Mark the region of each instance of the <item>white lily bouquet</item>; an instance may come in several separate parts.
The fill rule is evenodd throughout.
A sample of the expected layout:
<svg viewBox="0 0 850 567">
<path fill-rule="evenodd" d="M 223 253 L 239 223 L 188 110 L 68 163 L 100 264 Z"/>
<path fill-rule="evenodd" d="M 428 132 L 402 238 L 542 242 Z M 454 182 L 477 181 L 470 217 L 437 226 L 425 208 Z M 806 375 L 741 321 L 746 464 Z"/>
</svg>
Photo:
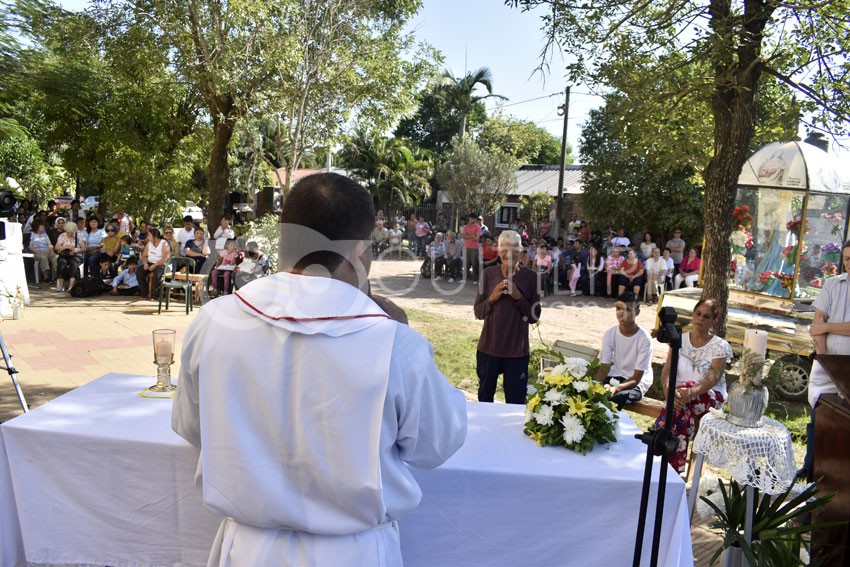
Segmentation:
<svg viewBox="0 0 850 567">
<path fill-rule="evenodd" d="M 619 417 L 608 397 L 608 392 L 603 385 L 592 378 L 599 363 L 591 364 L 581 358 L 568 358 L 562 363 L 542 373 L 540 382 L 529 385 L 524 430 L 538 445 L 561 445 L 584 454 L 598 444 L 616 442 L 616 423 Z"/>
</svg>

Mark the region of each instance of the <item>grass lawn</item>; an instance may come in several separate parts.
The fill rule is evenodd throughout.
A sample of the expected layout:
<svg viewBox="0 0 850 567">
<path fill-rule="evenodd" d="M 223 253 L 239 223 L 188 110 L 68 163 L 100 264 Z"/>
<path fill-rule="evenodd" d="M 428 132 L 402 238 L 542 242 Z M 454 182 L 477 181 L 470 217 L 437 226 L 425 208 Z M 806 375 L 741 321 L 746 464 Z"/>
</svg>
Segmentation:
<svg viewBox="0 0 850 567">
<path fill-rule="evenodd" d="M 408 309 L 407 313 L 411 327 L 424 336 L 434 347 L 436 364 L 439 370 L 457 387 L 473 394 L 477 393 L 478 386 L 475 353 L 482 326 L 480 321 L 472 320 L 450 319 L 422 310 Z M 504 399 L 502 392 L 497 392 L 497 397 Z"/>
</svg>

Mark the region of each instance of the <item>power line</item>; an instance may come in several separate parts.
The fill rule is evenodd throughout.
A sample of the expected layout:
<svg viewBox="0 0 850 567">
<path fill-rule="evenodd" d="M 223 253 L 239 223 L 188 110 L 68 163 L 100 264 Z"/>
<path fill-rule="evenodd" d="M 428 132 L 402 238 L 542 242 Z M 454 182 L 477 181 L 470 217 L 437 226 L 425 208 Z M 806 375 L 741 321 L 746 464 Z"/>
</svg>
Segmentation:
<svg viewBox="0 0 850 567">
<path fill-rule="evenodd" d="M 559 92 L 559 93 L 550 94 L 522 101 L 514 102 L 509 104 L 497 105 L 501 108 L 504 108 L 517 105 L 539 100 L 545 99 L 557 96 L 562 96 L 563 93 Z"/>
</svg>

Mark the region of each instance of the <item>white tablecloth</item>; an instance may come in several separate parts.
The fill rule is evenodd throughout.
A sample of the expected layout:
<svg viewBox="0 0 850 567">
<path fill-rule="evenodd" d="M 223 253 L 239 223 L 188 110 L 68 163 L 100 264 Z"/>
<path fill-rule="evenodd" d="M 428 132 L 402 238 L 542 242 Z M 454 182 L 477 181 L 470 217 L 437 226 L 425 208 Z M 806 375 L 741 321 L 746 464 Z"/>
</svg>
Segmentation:
<svg viewBox="0 0 850 567">
<path fill-rule="evenodd" d="M 204 509 L 193 482 L 198 452 L 170 430 L 170 400 L 142 399 L 137 395 L 154 378 L 109 374 L 0 426 L 7 456 L 0 447 L 0 566 L 14 565 L 19 549 L 15 542 L 21 532 L 28 562 L 123 566 L 138 565 L 203 565 L 220 520 Z M 621 422 L 622 440 L 609 448 L 599 447 L 586 457 L 560 448 L 540 448 L 521 433 L 522 406 L 469 404 L 469 434 L 466 445 L 438 470 L 415 472 L 425 494 L 421 506 L 400 521 L 405 566 L 610 566 L 631 564 L 646 448 L 631 436 L 638 430 L 627 416 Z M 659 565 L 692 565 L 692 555 L 684 486 L 678 475 L 669 474 Z M 644 549 L 648 565 L 652 522 L 650 517 Z M 12 506 L 17 503 L 19 533 Z"/>
</svg>

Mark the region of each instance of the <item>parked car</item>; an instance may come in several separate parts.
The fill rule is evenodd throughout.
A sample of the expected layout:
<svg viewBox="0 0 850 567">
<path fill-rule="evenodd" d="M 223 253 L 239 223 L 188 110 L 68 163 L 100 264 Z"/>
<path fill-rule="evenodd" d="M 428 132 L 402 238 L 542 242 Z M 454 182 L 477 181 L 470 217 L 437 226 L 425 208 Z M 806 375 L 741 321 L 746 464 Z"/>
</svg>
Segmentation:
<svg viewBox="0 0 850 567">
<path fill-rule="evenodd" d="M 201 208 L 195 203 L 191 201 L 186 200 L 181 208 L 181 217 L 190 216 L 196 222 L 201 222 L 203 219 L 203 212 Z"/>
<path fill-rule="evenodd" d="M 80 206 L 81 210 L 86 213 L 95 211 L 98 209 L 100 202 L 99 196 L 87 196 L 82 202 Z"/>
</svg>

